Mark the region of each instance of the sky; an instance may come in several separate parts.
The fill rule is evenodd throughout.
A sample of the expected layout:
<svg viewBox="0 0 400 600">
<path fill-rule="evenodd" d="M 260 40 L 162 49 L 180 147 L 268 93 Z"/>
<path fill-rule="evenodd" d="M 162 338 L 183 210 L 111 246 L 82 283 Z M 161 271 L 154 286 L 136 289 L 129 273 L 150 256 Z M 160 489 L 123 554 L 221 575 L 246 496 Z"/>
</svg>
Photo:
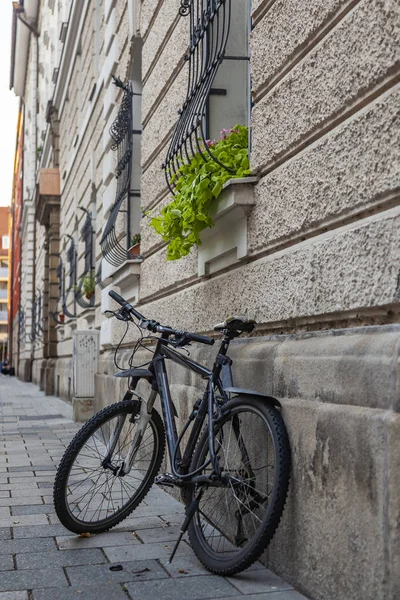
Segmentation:
<svg viewBox="0 0 400 600">
<path fill-rule="evenodd" d="M 0 206 L 9 206 L 11 202 L 14 158 L 15 150 L 17 121 L 19 101 L 15 96 L 13 91 L 9 91 L 11 43 L 12 21 L 12 0 L 0 0 L 0 116 Z"/>
</svg>

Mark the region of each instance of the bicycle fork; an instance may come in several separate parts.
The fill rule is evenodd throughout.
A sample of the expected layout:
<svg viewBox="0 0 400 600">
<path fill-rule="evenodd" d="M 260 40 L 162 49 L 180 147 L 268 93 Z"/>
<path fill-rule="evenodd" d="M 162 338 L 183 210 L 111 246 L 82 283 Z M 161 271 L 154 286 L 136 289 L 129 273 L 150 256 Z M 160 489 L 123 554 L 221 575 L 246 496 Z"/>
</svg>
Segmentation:
<svg viewBox="0 0 400 600">
<path fill-rule="evenodd" d="M 116 425 L 105 450 L 105 456 L 102 462 L 103 467 L 111 469 L 115 475 L 122 476 L 129 474 L 132 468 L 146 429 L 151 418 L 152 409 L 156 398 L 157 393 L 152 391 L 147 401 L 139 393 L 130 391 L 130 398 L 134 394 L 138 398 L 137 403 L 141 405 L 132 415 L 130 422 L 137 420 L 137 427 L 131 442 L 128 454 L 122 465 L 118 468 L 113 468 L 110 461 L 116 447 L 128 414 L 119 415 Z"/>
</svg>

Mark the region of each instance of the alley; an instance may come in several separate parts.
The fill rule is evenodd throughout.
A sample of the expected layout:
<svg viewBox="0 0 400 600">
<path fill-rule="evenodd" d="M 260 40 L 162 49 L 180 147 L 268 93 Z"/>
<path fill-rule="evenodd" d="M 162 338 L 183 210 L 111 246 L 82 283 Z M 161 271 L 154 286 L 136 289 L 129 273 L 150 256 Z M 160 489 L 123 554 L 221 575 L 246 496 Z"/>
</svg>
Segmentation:
<svg viewBox="0 0 400 600">
<path fill-rule="evenodd" d="M 305 600 L 303 596 L 259 563 L 243 574 L 230 579 L 211 575 L 199 563 L 187 543 L 183 542 L 173 563 L 168 565 L 168 556 L 183 518 L 183 506 L 159 488 L 154 488 L 134 514 L 110 532 L 86 538 L 72 535 L 59 523 L 54 512 L 52 497 L 53 480 L 58 462 L 70 440 L 80 426 L 71 421 L 72 409 L 68 404 L 55 397 L 46 397 L 33 385 L 0 375 L 0 413 L 1 417 L 0 454 L 0 600 L 68 600 L 75 598 L 89 600 L 153 600 L 194 599 Z"/>
</svg>

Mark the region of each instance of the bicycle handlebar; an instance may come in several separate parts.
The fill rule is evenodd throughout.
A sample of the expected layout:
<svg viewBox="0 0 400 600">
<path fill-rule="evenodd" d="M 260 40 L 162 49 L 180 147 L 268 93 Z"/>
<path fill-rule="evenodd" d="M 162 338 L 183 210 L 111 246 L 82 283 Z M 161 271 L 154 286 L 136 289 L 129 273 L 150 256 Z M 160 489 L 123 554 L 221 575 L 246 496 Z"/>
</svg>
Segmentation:
<svg viewBox="0 0 400 600">
<path fill-rule="evenodd" d="M 159 324 L 148 320 L 136 310 L 121 296 L 113 290 L 109 290 L 109 296 L 117 302 L 124 309 L 132 313 L 138 320 L 142 322 L 141 327 L 163 334 L 164 333 L 171 335 L 181 336 L 189 341 L 194 341 L 209 345 L 214 345 L 215 340 L 211 338 L 197 334 L 188 332 L 174 330 L 171 328 L 162 326 Z"/>
</svg>

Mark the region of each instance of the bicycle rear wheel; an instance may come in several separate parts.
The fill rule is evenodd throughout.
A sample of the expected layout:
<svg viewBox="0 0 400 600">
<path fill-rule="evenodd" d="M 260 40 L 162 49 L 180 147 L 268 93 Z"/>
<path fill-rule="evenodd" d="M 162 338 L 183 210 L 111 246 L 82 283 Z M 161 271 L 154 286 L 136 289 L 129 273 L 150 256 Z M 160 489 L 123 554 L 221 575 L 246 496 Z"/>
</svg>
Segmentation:
<svg viewBox="0 0 400 600">
<path fill-rule="evenodd" d="M 273 537 L 281 518 L 287 494 L 290 474 L 290 448 L 285 425 L 277 409 L 259 400 L 240 395 L 223 406 L 222 417 L 214 428 L 215 447 L 222 471 L 228 481 L 224 487 L 206 487 L 192 486 L 185 497 L 188 507 L 196 494 L 200 493 L 199 506 L 189 526 L 188 533 L 193 550 L 205 567 L 215 574 L 232 575 L 241 572 L 258 559 Z M 208 429 L 202 433 L 189 470 L 194 471 L 209 460 Z M 202 473 L 211 474 L 211 466 L 207 466 Z"/>
<path fill-rule="evenodd" d="M 75 533 L 98 533 L 109 529 L 128 516 L 144 498 L 151 486 L 162 462 L 165 446 L 164 428 L 159 414 L 153 409 L 151 418 L 143 436 L 132 468 L 129 474 L 119 476 L 118 471 L 128 454 L 138 421 L 137 406 L 134 402 L 125 401 L 108 406 L 89 420 L 72 440 L 59 465 L 55 480 L 53 495 L 57 516 L 65 527 Z M 108 467 L 103 465 L 112 436 L 115 441 L 115 446 L 108 462 Z"/>
</svg>

